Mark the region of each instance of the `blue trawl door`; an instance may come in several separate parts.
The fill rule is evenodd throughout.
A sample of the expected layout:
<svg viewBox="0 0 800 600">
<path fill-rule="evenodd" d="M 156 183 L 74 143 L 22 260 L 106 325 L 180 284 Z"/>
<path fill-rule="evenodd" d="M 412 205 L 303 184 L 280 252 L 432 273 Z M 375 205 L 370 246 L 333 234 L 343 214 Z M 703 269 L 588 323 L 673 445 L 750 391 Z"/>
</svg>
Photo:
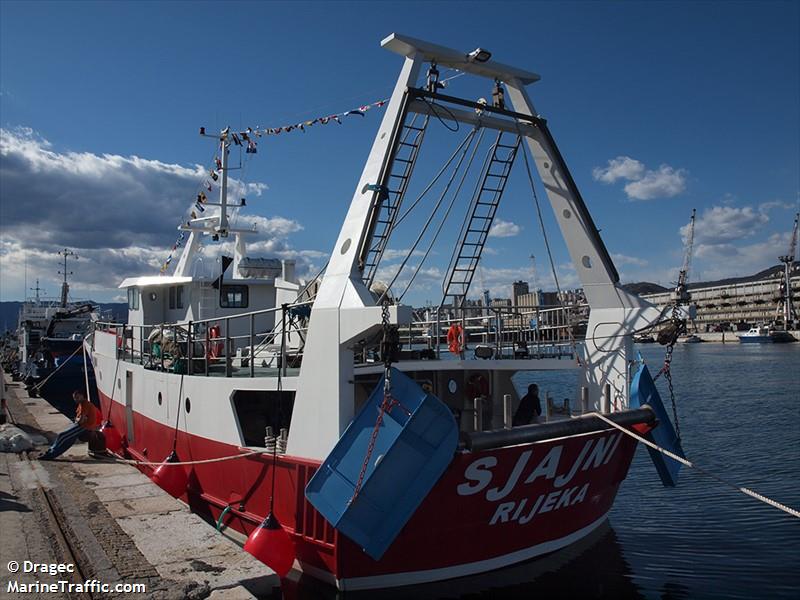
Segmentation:
<svg viewBox="0 0 800 600">
<path fill-rule="evenodd" d="M 372 453 L 368 450 L 384 397 L 383 377 L 363 407 L 307 485 L 305 492 L 307 499 L 334 527 L 357 543 L 376 561 L 381 557 L 450 464 L 457 448 L 458 428 L 449 408 L 437 398 L 427 393 L 402 372 L 392 369 L 392 398 L 398 402 L 385 412 L 376 436 Z M 356 486 L 368 455 L 365 472 L 357 495 Z"/>
<path fill-rule="evenodd" d="M 658 423 L 656 427 L 644 436 L 648 440 L 680 457 L 686 458 L 678 437 L 653 380 L 645 364 L 642 362 L 631 383 L 630 408 L 638 408 L 646 404 L 652 408 L 656 415 Z M 653 449 L 648 446 L 649 453 L 664 486 L 673 487 L 677 484 L 677 478 L 682 464 Z"/>
</svg>

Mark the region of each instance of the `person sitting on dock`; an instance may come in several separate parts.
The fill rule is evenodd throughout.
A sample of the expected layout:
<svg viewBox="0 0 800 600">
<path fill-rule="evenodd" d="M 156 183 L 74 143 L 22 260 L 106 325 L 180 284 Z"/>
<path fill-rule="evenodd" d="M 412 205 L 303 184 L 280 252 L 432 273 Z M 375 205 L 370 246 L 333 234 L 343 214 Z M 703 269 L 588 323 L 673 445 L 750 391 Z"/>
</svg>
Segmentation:
<svg viewBox="0 0 800 600">
<path fill-rule="evenodd" d="M 75 390 L 72 396 L 77 408 L 75 422 L 68 428 L 60 433 L 46 452 L 39 456 L 39 460 L 53 460 L 65 452 L 80 438 L 85 439 L 91 433 L 97 430 L 101 424 L 101 415 L 99 410 L 89 401 L 81 390 Z"/>
<path fill-rule="evenodd" d="M 530 384 L 528 387 L 528 392 L 521 400 L 518 408 L 513 417 L 512 426 L 525 425 L 538 422 L 538 419 L 542 412 L 540 400 L 538 394 L 538 384 Z"/>
</svg>

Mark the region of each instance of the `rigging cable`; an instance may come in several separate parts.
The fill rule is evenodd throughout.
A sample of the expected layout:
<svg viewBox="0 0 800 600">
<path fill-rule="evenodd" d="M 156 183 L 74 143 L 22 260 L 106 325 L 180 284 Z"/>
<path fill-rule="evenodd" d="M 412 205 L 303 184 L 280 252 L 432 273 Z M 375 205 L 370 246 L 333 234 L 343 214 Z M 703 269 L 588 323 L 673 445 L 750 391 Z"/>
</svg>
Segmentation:
<svg viewBox="0 0 800 600">
<path fill-rule="evenodd" d="M 477 126 L 471 130 L 465 141 L 469 141 L 466 145 L 462 144 L 464 147 L 463 151 L 454 169 L 452 174 L 434 207 L 430 217 L 423 227 L 412 246 L 409 250 L 392 279 L 380 297 L 377 303 L 381 303 L 386 296 L 406 265 L 428 228 L 432 220 L 438 211 L 458 172 L 468 151 L 475 134 L 478 130 Z"/>
<path fill-rule="evenodd" d="M 470 216 L 474 209 L 475 203 L 479 201 L 480 193 L 480 189 L 482 182 L 481 178 L 477 178 L 475 190 L 466 210 L 457 239 L 460 242 L 466 239 L 465 234 L 465 230 L 468 226 Z M 499 141 L 499 137 L 493 144 L 489 146 L 481 171 L 482 173 L 486 173 L 494 151 Z M 447 274 L 454 268 L 457 262 L 457 256 L 461 243 L 454 246 L 447 268 Z M 446 298 L 443 298 L 438 308 L 441 309 Z M 443 293 L 445 290 L 445 284 L 443 280 Z"/>
<path fill-rule="evenodd" d="M 398 297 L 398 301 L 401 301 L 410 288 L 411 285 L 424 264 L 446 221 L 462 188 L 482 140 L 485 130 L 481 128 L 478 138 L 459 183 L 439 225 L 433 237 L 420 262 L 415 269 L 406 287 Z"/>
<path fill-rule="evenodd" d="M 541 231 L 546 248 L 560 304 L 563 306 L 563 298 L 549 242 L 544 223 L 539 200 L 536 191 L 527 155 L 528 151 L 527 144 L 523 144 L 523 154 L 526 171 L 536 208 Z M 567 328 L 569 339 L 576 357 L 577 357 L 576 343 L 571 326 Z M 519 127 L 517 124 L 517 129 L 519 133 Z M 521 131 L 518 135 L 522 136 Z"/>
<path fill-rule="evenodd" d="M 435 105 L 439 108 L 443 109 L 455 123 L 455 128 L 450 127 L 441 117 L 434 108 L 434 103 L 423 97 L 420 98 L 426 106 L 430 114 L 436 117 L 443 126 L 451 132 L 455 132 L 459 131 L 460 127 L 458 120 L 448 108 L 442 105 Z"/>
<path fill-rule="evenodd" d="M 396 219 L 390 233 L 398 226 L 419 203 L 436 183 L 462 149 L 462 148 L 471 138 L 475 130 L 473 128 L 460 143 L 438 172 L 419 195 L 405 211 L 405 212 Z"/>
</svg>

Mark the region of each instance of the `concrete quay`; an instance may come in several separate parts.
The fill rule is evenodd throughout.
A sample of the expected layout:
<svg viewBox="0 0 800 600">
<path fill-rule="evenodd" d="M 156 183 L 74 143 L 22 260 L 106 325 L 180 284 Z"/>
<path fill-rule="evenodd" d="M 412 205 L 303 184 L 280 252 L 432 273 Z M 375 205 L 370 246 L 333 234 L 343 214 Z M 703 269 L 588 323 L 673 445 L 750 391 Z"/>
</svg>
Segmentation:
<svg viewBox="0 0 800 600">
<path fill-rule="evenodd" d="M 86 443 L 78 443 L 56 461 L 40 462 L 23 455 L 0 452 L 0 598 L 104 598 L 143 597 L 167 600 L 190 599 L 237 600 L 272 597 L 279 593 L 280 580 L 273 572 L 153 483 L 133 466 L 108 459 L 96 459 L 88 456 Z M 41 398 L 29 398 L 22 387 L 8 380 L 6 390 L 9 418 L 25 432 L 42 434 L 50 439 L 69 425 L 69 420 Z M 9 582 L 29 583 L 54 583 L 62 579 L 78 582 L 94 580 L 109 584 L 145 584 L 145 593 L 107 593 L 95 590 L 67 593 L 21 593 L 9 588 Z M 9 572 L 9 561 L 40 563 L 74 563 L 79 574 L 54 576 L 38 573 Z"/>
</svg>

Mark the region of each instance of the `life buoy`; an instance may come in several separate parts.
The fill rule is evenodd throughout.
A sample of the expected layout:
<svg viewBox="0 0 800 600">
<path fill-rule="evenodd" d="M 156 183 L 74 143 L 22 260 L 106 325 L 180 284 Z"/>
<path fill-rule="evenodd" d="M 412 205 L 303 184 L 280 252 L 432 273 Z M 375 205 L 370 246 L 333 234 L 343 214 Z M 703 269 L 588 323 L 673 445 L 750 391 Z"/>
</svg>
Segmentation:
<svg viewBox="0 0 800 600">
<path fill-rule="evenodd" d="M 217 342 L 209 341 L 207 351 L 207 358 L 212 359 L 216 359 L 222 355 L 223 348 L 223 344 L 221 341 Z M 214 325 L 209 328 L 208 337 L 209 335 L 209 340 L 215 340 L 221 338 L 221 331 L 219 325 Z"/>
<path fill-rule="evenodd" d="M 464 332 L 462 326 L 458 323 L 453 323 L 448 330 L 447 335 L 448 347 L 450 352 L 454 354 L 459 354 L 463 351 L 464 345 Z"/>
</svg>

